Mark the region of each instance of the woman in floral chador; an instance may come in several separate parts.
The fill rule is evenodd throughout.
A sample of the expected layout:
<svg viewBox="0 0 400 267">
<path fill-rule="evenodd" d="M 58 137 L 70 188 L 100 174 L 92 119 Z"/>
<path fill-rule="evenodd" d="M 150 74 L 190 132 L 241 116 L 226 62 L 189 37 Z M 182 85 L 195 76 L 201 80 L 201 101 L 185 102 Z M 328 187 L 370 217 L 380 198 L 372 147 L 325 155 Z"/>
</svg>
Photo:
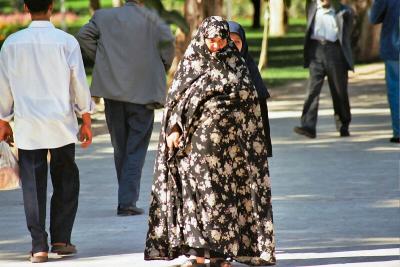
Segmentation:
<svg viewBox="0 0 400 267">
<path fill-rule="evenodd" d="M 149 229 L 146 242 L 145 260 L 169 260 L 184 255 L 194 255 L 198 257 L 193 266 L 203 266 L 204 256 L 209 256 L 212 263 L 215 257 L 228 258 L 251 265 L 271 265 L 275 263 L 275 245 L 272 214 L 270 183 L 264 133 L 255 89 L 251 81 L 247 67 L 239 52 L 229 37 L 229 30 L 227 22 L 221 18 L 213 16 L 204 20 L 188 48 L 178 68 L 168 95 L 167 104 L 165 108 L 156 163 L 149 217 Z M 231 266 L 225 262 L 220 266 Z"/>
</svg>

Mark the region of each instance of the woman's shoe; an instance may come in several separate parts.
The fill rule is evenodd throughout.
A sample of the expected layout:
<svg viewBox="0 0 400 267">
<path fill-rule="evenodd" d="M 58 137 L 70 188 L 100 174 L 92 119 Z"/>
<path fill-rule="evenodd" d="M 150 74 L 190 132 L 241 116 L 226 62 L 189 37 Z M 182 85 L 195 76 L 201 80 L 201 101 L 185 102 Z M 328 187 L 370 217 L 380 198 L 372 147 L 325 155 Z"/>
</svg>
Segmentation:
<svg viewBox="0 0 400 267">
<path fill-rule="evenodd" d="M 197 265 L 196 259 L 190 259 L 184 262 L 184 263 L 179 266 L 181 267 L 190 267 L 195 266 L 196 263 Z"/>
<path fill-rule="evenodd" d="M 232 267 L 232 266 L 231 262 L 225 259 L 221 258 L 214 258 L 210 259 L 210 267 Z"/>
<path fill-rule="evenodd" d="M 182 264 L 178 265 L 173 265 L 169 267 L 206 267 L 210 266 L 204 263 L 197 263 L 196 259 L 190 259 L 186 261 Z"/>
</svg>

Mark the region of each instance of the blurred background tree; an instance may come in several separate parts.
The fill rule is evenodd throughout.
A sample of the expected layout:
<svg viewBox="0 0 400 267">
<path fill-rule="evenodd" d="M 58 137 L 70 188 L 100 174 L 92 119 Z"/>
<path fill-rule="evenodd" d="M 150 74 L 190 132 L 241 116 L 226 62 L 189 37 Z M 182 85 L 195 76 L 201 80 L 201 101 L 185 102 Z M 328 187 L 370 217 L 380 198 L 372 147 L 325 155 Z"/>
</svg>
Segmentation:
<svg viewBox="0 0 400 267">
<path fill-rule="evenodd" d="M 94 13 L 94 11 L 101 8 L 100 0 L 90 0 L 89 3 L 90 4 L 89 7 L 91 13 Z"/>
<path fill-rule="evenodd" d="M 268 84 L 273 85 L 284 83 L 288 81 L 307 79 L 308 71 L 302 68 L 303 43 L 306 24 L 305 18 L 306 12 L 306 3 L 312 0 L 161 0 L 145 0 L 146 5 L 154 9 L 167 21 L 171 24 L 176 37 L 176 58 L 172 67 L 176 68 L 177 64 L 181 58 L 193 34 L 204 18 L 211 15 L 229 16 L 243 25 L 247 34 L 250 52 L 257 62 L 264 46 L 260 64 L 264 67 L 261 74 Z M 378 59 L 379 41 L 380 26 L 370 25 L 368 21 L 368 12 L 373 0 L 341 0 L 353 8 L 356 16 L 353 35 L 353 45 L 355 58 L 357 63 L 367 62 Z M 65 19 L 70 33 L 76 34 L 80 27 L 88 21 L 93 11 L 99 8 L 108 8 L 121 6 L 125 0 L 63 0 L 66 11 Z M 10 34 L 26 26 L 29 22 L 29 16 L 22 14 L 23 0 L 0 0 L 0 44 Z M 55 12 L 59 13 L 61 9 L 61 0 L 55 0 Z M 264 19 L 266 8 L 269 14 L 269 21 Z M 58 27 L 60 27 L 58 20 L 62 19 L 62 16 L 55 15 Z M 268 70 L 264 69 L 268 65 Z"/>
<path fill-rule="evenodd" d="M 253 5 L 253 20 L 252 27 L 256 29 L 261 27 L 260 19 L 261 11 L 261 0 L 251 0 L 251 1 Z"/>
<path fill-rule="evenodd" d="M 369 62 L 377 59 L 379 55 L 379 43 L 380 37 L 381 25 L 373 25 L 369 23 L 368 13 L 370 8 L 372 4 L 372 0 L 344 0 L 343 2 L 351 6 L 355 13 L 355 22 L 352 37 L 352 41 L 353 49 L 355 57 L 358 62 Z"/>
</svg>

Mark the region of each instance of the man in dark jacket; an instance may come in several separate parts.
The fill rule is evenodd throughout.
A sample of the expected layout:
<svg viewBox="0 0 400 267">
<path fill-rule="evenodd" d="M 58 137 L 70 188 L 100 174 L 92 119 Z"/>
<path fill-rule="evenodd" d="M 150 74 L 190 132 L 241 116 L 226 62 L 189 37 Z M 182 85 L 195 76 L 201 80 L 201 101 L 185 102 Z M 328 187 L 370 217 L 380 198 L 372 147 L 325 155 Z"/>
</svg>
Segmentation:
<svg viewBox="0 0 400 267">
<path fill-rule="evenodd" d="M 91 86 L 92 96 L 104 97 L 106 119 L 114 151 L 114 158 L 119 187 L 118 192 L 118 205 L 117 214 L 122 216 L 140 214 L 144 211 L 136 206 L 139 196 L 141 174 L 152 131 L 154 115 L 154 108 L 162 106 L 165 102 L 166 94 L 166 71 L 171 65 L 174 55 L 174 38 L 168 25 L 158 17 L 156 13 L 146 8 L 139 1 L 129 0 L 123 7 L 99 10 L 95 12 L 89 23 L 82 28 L 77 36 L 84 56 L 94 62 L 93 79 Z"/>
<path fill-rule="evenodd" d="M 312 2 L 309 6 L 307 15 L 308 21 L 307 25 L 304 49 L 304 55 L 305 67 L 309 67 L 310 77 L 308 88 L 308 94 L 305 101 L 301 118 L 301 126 L 293 128 L 296 133 L 312 138 L 316 138 L 316 128 L 318 111 L 319 97 L 321 91 L 325 76 L 327 76 L 330 90 L 332 96 L 336 125 L 341 137 L 349 136 L 349 126 L 351 119 L 350 107 L 348 93 L 348 70 L 353 70 L 353 63 L 350 39 L 353 22 L 353 11 L 348 7 L 341 4 L 336 0 L 318 0 Z"/>
<path fill-rule="evenodd" d="M 388 99 L 391 113 L 393 133 L 393 137 L 389 141 L 395 143 L 400 143 L 400 139 L 399 126 L 400 122 L 399 109 L 399 60 L 400 46 L 399 27 L 400 5 L 400 0 L 375 0 L 371 9 L 370 17 L 370 21 L 375 24 L 383 23 L 382 24 L 380 51 L 381 58 L 385 61 L 386 73 L 386 79 Z"/>
</svg>

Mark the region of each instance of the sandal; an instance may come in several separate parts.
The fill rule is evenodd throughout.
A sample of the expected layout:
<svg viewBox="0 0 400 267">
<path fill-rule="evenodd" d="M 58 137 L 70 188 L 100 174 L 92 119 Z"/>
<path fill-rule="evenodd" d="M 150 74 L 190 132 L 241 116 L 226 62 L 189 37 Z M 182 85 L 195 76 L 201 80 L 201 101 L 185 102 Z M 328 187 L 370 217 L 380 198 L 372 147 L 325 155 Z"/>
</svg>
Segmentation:
<svg viewBox="0 0 400 267">
<path fill-rule="evenodd" d="M 34 253 L 30 252 L 29 261 L 32 263 L 43 263 L 48 261 L 48 255 L 46 256 L 35 256 Z"/>
<path fill-rule="evenodd" d="M 169 266 L 172 267 L 208 267 L 206 266 L 208 265 L 204 264 L 197 263 L 196 259 L 190 259 L 186 261 L 182 264 L 175 265 Z"/>
<path fill-rule="evenodd" d="M 232 266 L 231 262 L 225 259 L 221 258 L 214 258 L 210 259 L 210 267 L 232 267 Z"/>
<path fill-rule="evenodd" d="M 190 259 L 184 262 L 184 263 L 179 266 L 181 267 L 190 267 L 195 266 L 196 263 L 197 265 L 196 259 Z"/>
<path fill-rule="evenodd" d="M 189 259 L 189 260 L 185 262 L 185 263 L 180 266 L 182 267 L 206 267 L 208 266 L 204 263 L 197 263 L 196 259 Z"/>
</svg>

